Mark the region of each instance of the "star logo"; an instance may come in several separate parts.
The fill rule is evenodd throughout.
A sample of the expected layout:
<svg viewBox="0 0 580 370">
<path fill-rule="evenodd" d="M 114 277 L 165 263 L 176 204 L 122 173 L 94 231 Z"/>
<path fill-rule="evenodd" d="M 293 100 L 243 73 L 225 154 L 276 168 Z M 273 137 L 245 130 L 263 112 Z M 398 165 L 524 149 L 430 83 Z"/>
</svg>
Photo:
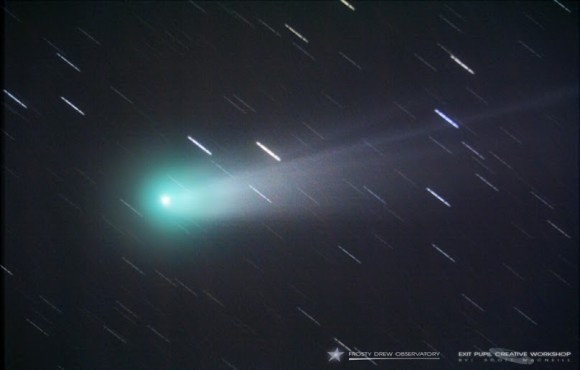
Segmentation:
<svg viewBox="0 0 580 370">
<path fill-rule="evenodd" d="M 329 355 L 330 356 L 329 361 L 340 361 L 341 354 L 342 356 L 344 352 L 339 351 L 339 349 L 337 348 L 332 352 L 327 352 Z"/>
</svg>

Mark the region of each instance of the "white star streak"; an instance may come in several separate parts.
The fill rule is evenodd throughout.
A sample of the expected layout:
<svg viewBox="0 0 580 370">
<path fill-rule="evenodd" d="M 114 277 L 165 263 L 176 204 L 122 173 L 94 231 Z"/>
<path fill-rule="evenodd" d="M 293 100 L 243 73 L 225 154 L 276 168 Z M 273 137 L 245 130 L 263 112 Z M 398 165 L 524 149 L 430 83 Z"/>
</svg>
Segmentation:
<svg viewBox="0 0 580 370">
<path fill-rule="evenodd" d="M 9 9 L 4 8 L 4 11 L 9 15 L 19 22 L 19 23 L 23 23 L 21 19 L 20 19 L 15 15 L 8 10 Z"/>
<path fill-rule="evenodd" d="M 478 164 L 492 174 L 496 175 L 495 174 L 495 172 L 488 166 L 487 166 L 481 161 L 474 156 L 472 156 L 471 159 L 472 159 Z"/>
<path fill-rule="evenodd" d="M 489 103 L 479 95 L 471 89 L 468 87 L 466 87 L 466 90 L 474 96 L 479 100 L 486 105 L 489 105 Z"/>
<path fill-rule="evenodd" d="M 498 188 L 496 187 L 492 184 L 486 179 L 482 176 L 477 173 L 474 175 L 477 177 L 483 182 L 494 190 L 494 191 L 499 192 Z"/>
<path fill-rule="evenodd" d="M 246 111 L 241 108 L 241 107 L 236 104 L 231 100 L 225 96 L 224 97 L 226 100 L 227 101 L 238 110 L 242 113 L 245 114 L 246 114 Z"/>
<path fill-rule="evenodd" d="M 463 297 L 464 298 L 473 305 L 480 310 L 480 311 L 485 312 L 485 311 L 482 307 L 475 303 L 472 299 L 465 295 L 466 294 L 461 293 L 461 294 Z"/>
<path fill-rule="evenodd" d="M 65 98 L 61 96 L 60 98 L 67 104 L 75 110 L 80 114 L 84 116 L 85 116 L 85 113 L 78 108 L 68 100 Z"/>
<path fill-rule="evenodd" d="M 311 131 L 321 139 L 324 140 L 326 139 L 319 133 L 310 126 L 304 122 L 303 121 L 303 125 L 304 125 Z"/>
<path fill-rule="evenodd" d="M 277 161 L 280 162 L 281 160 L 279 156 L 278 156 L 268 148 L 264 145 L 259 142 L 256 142 L 257 145 L 268 154 Z"/>
<path fill-rule="evenodd" d="M 190 3 L 199 10 L 205 14 L 207 14 L 207 12 L 200 6 L 194 2 L 190 0 L 189 3 Z"/>
<path fill-rule="evenodd" d="M 2 134 L 3 133 L 13 141 L 15 141 L 14 137 L 9 134 L 5 131 L 1 129 L 0 130 L 1 132 L 2 130 Z M 16 177 L 18 177 L 17 175 Z"/>
<path fill-rule="evenodd" d="M 142 218 L 144 216 L 139 212 L 133 207 L 128 203 L 122 199 L 120 199 L 121 202 L 131 210 L 135 213 Z"/>
<path fill-rule="evenodd" d="M 234 177 L 231 173 L 226 170 L 220 165 L 215 162 L 210 160 L 213 164 L 223 172 L 230 177 Z"/>
<path fill-rule="evenodd" d="M 291 43 L 304 54 L 314 61 L 316 60 L 313 56 L 304 49 L 294 42 Z"/>
<path fill-rule="evenodd" d="M 538 53 L 533 49 L 522 41 L 520 40 L 518 40 L 519 44 L 523 46 L 524 48 L 533 54 L 540 59 L 542 59 L 541 55 Z"/>
<path fill-rule="evenodd" d="M 553 271 L 551 270 L 548 271 L 553 275 L 559 280 L 566 285 L 570 287 L 572 287 L 570 283 L 564 279 L 559 275 Z"/>
<path fill-rule="evenodd" d="M 53 304 L 45 298 L 43 296 L 39 295 L 39 298 L 43 300 L 46 304 L 59 313 L 63 314 L 61 313 L 63 312 L 59 309 Z"/>
<path fill-rule="evenodd" d="M 349 3 L 345 0 L 340 0 L 342 4 L 343 4 L 349 8 L 350 10 L 355 11 L 355 7 Z"/>
<path fill-rule="evenodd" d="M 85 31 L 82 29 L 77 27 L 77 29 L 87 37 L 98 45 L 101 46 L 101 43 Z"/>
<path fill-rule="evenodd" d="M 205 290 L 203 290 L 203 292 L 206 296 L 219 305 L 223 308 L 225 308 L 225 305 L 215 297 L 207 291 Z"/>
<path fill-rule="evenodd" d="M 346 254 L 355 261 L 360 264 L 362 264 L 362 262 L 355 257 L 349 252 L 339 245 L 338 244 L 338 248 Z"/>
<path fill-rule="evenodd" d="M 63 56 L 59 53 L 57 53 L 57 56 L 60 58 L 70 66 L 76 70 L 76 71 L 81 72 L 79 68 L 74 65 L 73 63 L 68 60 Z"/>
<path fill-rule="evenodd" d="M 439 195 L 429 188 L 427 188 L 425 189 L 440 201 L 446 205 L 447 207 L 451 207 L 450 203 L 449 203 L 443 198 Z"/>
<path fill-rule="evenodd" d="M 186 187 L 180 182 L 176 180 L 176 179 L 169 175 L 167 177 L 173 182 L 187 192 L 190 193 L 190 190 Z"/>
<path fill-rule="evenodd" d="M 490 151 L 490 154 L 495 157 L 498 161 L 508 168 L 508 169 L 513 170 L 513 168 L 506 162 L 496 154 L 495 153 Z"/>
<path fill-rule="evenodd" d="M 437 109 L 434 109 L 434 112 L 438 115 L 443 119 L 454 127 L 458 129 L 460 128 L 458 124 L 456 123 L 442 112 Z"/>
<path fill-rule="evenodd" d="M 304 195 L 312 201 L 317 205 L 320 205 L 314 198 L 309 195 L 299 187 L 297 189 Z"/>
<path fill-rule="evenodd" d="M 404 179 L 411 184 L 416 187 L 417 187 L 417 184 L 407 176 L 399 170 L 398 169 L 393 167 L 393 170 Z"/>
<path fill-rule="evenodd" d="M 251 185 L 248 186 L 261 197 L 267 201 L 268 203 L 272 204 L 272 201 L 254 187 Z"/>
<path fill-rule="evenodd" d="M 379 196 L 371 190 L 365 186 L 363 186 L 364 189 L 372 195 L 384 205 L 386 205 L 386 201 L 385 201 Z"/>
<path fill-rule="evenodd" d="M 102 216 L 102 218 L 107 224 L 113 228 L 118 232 L 123 235 L 125 235 L 125 233 L 114 225 L 113 223 L 104 216 Z"/>
<path fill-rule="evenodd" d="M 114 336 L 114 337 L 120 341 L 125 344 L 127 343 L 125 339 L 123 338 L 118 334 L 111 329 L 104 325 L 103 328 L 108 332 Z"/>
<path fill-rule="evenodd" d="M 553 1 L 557 4 L 566 11 L 566 12 L 571 13 L 571 10 L 564 5 L 560 2 L 556 0 Z"/>
<path fill-rule="evenodd" d="M 416 117 L 404 107 L 400 104 L 397 102 L 393 102 L 394 106 L 395 105 L 401 110 L 408 115 L 413 119 L 416 119 Z"/>
<path fill-rule="evenodd" d="M 237 370 L 237 368 L 232 364 L 226 360 L 222 357 L 221 359 L 227 366 L 228 364 L 228 367 L 234 370 Z"/>
<path fill-rule="evenodd" d="M 338 339 L 337 338 L 333 338 L 333 340 L 344 348 L 351 352 L 353 352 L 353 350 L 351 349 Z"/>
<path fill-rule="evenodd" d="M 545 200 L 535 193 L 536 192 L 530 191 L 531 196 L 532 195 L 545 205 L 551 209 L 554 210 L 554 207 Z"/>
<path fill-rule="evenodd" d="M 134 104 L 134 103 L 118 90 L 112 86 L 109 87 L 118 95 L 126 101 L 130 103 L 130 104 Z"/>
<path fill-rule="evenodd" d="M 319 92 L 329 101 L 333 104 L 342 109 L 342 105 L 340 105 L 337 101 L 333 99 L 327 94 L 323 91 Z"/>
<path fill-rule="evenodd" d="M 525 280 L 522 276 L 518 274 L 515 270 L 508 265 L 504 263 L 502 263 L 502 265 L 518 278 L 523 281 Z"/>
<path fill-rule="evenodd" d="M 429 136 L 429 139 L 439 146 L 441 148 L 447 152 L 447 153 L 452 154 L 454 153 L 452 152 L 442 144 L 435 139 L 431 136 Z"/>
<path fill-rule="evenodd" d="M 247 108 L 253 112 L 256 113 L 256 111 L 248 104 L 243 100 L 235 95 L 232 96 L 241 103 Z"/>
<path fill-rule="evenodd" d="M 9 92 L 7 90 L 3 89 L 3 92 L 22 107 L 26 109 L 28 109 L 27 106 L 18 99 L 13 95 Z"/>
<path fill-rule="evenodd" d="M 310 315 L 303 310 L 299 307 L 297 307 L 298 311 L 299 311 L 309 319 L 319 326 L 321 326 L 319 322 Z"/>
<path fill-rule="evenodd" d="M 0 266 L 6 273 L 7 273 L 12 276 L 13 276 L 13 273 L 5 267 L 1 265 Z"/>
<path fill-rule="evenodd" d="M 175 278 L 176 282 L 180 285 L 190 293 L 193 295 L 197 297 L 199 295 L 196 293 L 190 288 L 182 282 L 179 279 Z"/>
<path fill-rule="evenodd" d="M 285 24 L 285 27 L 299 38 L 306 43 L 309 43 L 308 40 L 297 31 L 287 24 Z"/>
<path fill-rule="evenodd" d="M 128 313 L 132 315 L 135 319 L 136 319 L 140 318 L 132 311 L 119 301 L 117 299 L 116 303 Z"/>
<path fill-rule="evenodd" d="M 258 18 L 258 22 L 259 22 L 265 27 L 273 33 L 278 37 L 281 38 L 281 36 L 278 32 L 265 22 L 263 20 L 259 19 Z"/>
<path fill-rule="evenodd" d="M 154 271 L 157 273 L 157 274 L 171 285 L 174 287 L 177 287 L 177 285 L 163 274 L 157 270 Z"/>
<path fill-rule="evenodd" d="M 145 273 L 134 264 L 128 260 L 124 257 L 122 257 L 123 261 L 125 262 L 131 267 L 142 275 L 145 275 Z"/>
<path fill-rule="evenodd" d="M 454 263 L 457 262 L 454 259 L 441 249 L 434 244 L 431 245 L 434 247 L 434 248 L 448 259 Z"/>
<path fill-rule="evenodd" d="M 523 312 L 519 309 L 517 307 L 513 306 L 514 309 L 525 318 L 536 326 L 538 326 L 538 323 L 536 322 Z"/>
<path fill-rule="evenodd" d="M 469 150 L 480 158 L 480 159 L 485 160 L 485 157 L 478 152 L 472 147 L 463 141 L 461 141 L 461 144 L 467 148 Z"/>
<path fill-rule="evenodd" d="M 437 44 L 438 46 L 447 53 L 449 54 L 450 58 L 468 72 L 473 75 L 476 73 L 458 58 L 446 48 L 442 45 L 438 43 Z"/>
<path fill-rule="evenodd" d="M 457 31 L 461 33 L 463 33 L 461 29 L 454 24 L 446 18 L 441 15 L 439 15 L 440 20 L 441 19 L 450 26 Z"/>
<path fill-rule="evenodd" d="M 362 69 L 356 62 L 346 55 L 344 53 L 340 52 L 339 52 L 340 57 L 341 56 L 354 66 L 356 68 L 359 70 L 363 70 Z"/>
<path fill-rule="evenodd" d="M 531 239 L 535 238 L 527 232 L 521 227 L 512 222 L 512 225 L 519 231 L 523 234 L 530 239 Z"/>
<path fill-rule="evenodd" d="M 190 136 L 186 137 L 194 144 L 199 148 L 205 152 L 207 154 L 211 156 L 212 156 L 212 153 L 201 144 L 197 141 L 191 137 Z"/>
<path fill-rule="evenodd" d="M 49 336 L 49 334 L 33 322 L 30 319 L 26 318 L 26 321 L 36 328 L 38 330 L 43 334 L 46 336 Z"/>
<path fill-rule="evenodd" d="M 500 131 L 501 130 L 507 135 L 519 144 L 521 145 L 522 143 L 522 141 L 513 134 L 504 128 L 502 127 L 500 127 Z"/>
<path fill-rule="evenodd" d="M 373 236 L 383 244 L 392 249 L 393 249 L 393 247 L 383 239 L 375 233 L 373 233 Z"/>
<path fill-rule="evenodd" d="M 361 194 L 365 194 L 357 188 L 351 183 L 348 180 L 344 179 L 343 180 L 347 185 L 358 193 Z"/>
<path fill-rule="evenodd" d="M 532 22 L 537 26 L 543 30 L 545 30 L 545 27 L 541 24 L 535 19 L 528 14 L 524 13 L 524 14 L 528 20 L 529 19 Z"/>
<path fill-rule="evenodd" d="M 464 69 L 468 72 L 473 75 L 476 73 L 459 59 L 452 54 L 451 53 L 450 58 L 458 64 Z"/>
<path fill-rule="evenodd" d="M 284 241 L 284 238 L 279 234 L 275 231 L 269 226 L 268 225 L 263 223 L 262 225 L 271 233 L 277 237 L 279 239 L 283 241 Z"/>
<path fill-rule="evenodd" d="M 165 341 L 165 342 L 170 343 L 170 340 L 168 339 L 164 336 L 158 331 L 156 329 L 149 325 L 147 325 L 148 328 L 158 336 Z"/>
<path fill-rule="evenodd" d="M 414 56 L 425 65 L 429 68 L 435 72 L 437 72 L 437 69 L 434 67 L 424 59 L 420 56 L 418 54 L 414 53 Z"/>
<path fill-rule="evenodd" d="M 43 38 L 48 44 L 56 50 L 60 52 L 62 52 L 61 50 L 48 40 L 45 38 Z"/>
<path fill-rule="evenodd" d="M 566 238 L 571 239 L 570 235 L 569 235 L 565 232 L 559 227 L 549 220 L 546 220 L 548 224 L 549 224 L 556 230 L 566 237 Z"/>
</svg>

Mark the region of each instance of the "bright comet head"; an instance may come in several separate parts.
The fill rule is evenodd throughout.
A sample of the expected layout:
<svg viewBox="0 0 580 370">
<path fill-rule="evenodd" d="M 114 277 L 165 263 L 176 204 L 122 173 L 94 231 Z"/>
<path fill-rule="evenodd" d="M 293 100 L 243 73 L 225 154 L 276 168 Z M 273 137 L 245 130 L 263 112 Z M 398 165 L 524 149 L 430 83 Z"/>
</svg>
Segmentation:
<svg viewBox="0 0 580 370">
<path fill-rule="evenodd" d="M 171 202 L 171 198 L 167 195 L 162 195 L 160 199 L 162 205 L 166 207 L 168 207 L 169 206 Z"/>
</svg>

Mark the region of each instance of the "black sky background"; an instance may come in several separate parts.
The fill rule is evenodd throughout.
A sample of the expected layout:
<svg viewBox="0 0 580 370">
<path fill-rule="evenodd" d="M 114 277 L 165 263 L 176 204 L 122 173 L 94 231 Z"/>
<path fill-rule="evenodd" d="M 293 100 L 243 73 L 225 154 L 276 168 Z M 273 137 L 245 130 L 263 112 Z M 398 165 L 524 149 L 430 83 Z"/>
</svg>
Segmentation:
<svg viewBox="0 0 580 370">
<path fill-rule="evenodd" d="M 327 352 L 344 345 L 364 351 L 441 351 L 440 361 L 398 363 L 396 369 L 520 368 L 510 363 L 458 363 L 457 352 L 503 348 L 532 351 L 573 351 L 572 363 L 534 364 L 541 368 L 576 368 L 578 360 L 578 3 L 535 2 L 359 2 L 354 12 L 339 2 L 4 2 L 3 247 L 5 367 L 11 369 L 281 369 L 372 368 L 373 363 L 329 362 Z M 273 198 L 270 206 L 238 180 L 246 201 L 266 208 L 262 213 L 249 208 L 221 220 L 198 220 L 189 234 L 168 235 L 153 226 L 149 216 L 137 217 L 120 199 L 142 210 L 138 193 L 145 174 L 185 162 L 213 179 L 227 178 L 216 163 L 239 179 L 261 173 L 261 189 Z M 283 158 L 279 165 L 256 146 L 256 140 L 265 143 Z M 187 140 L 188 134 L 213 149 L 212 160 Z M 476 72 L 473 76 L 463 69 L 438 45 L 442 45 Z M 226 101 L 241 98 L 255 109 L 242 112 Z M 458 131 L 435 114 L 436 108 L 460 123 Z M 425 190 L 429 186 L 451 203 L 450 209 Z M 296 191 L 297 185 L 322 203 L 318 206 Z M 305 44 L 283 25 L 291 25 L 309 40 Z M 295 199 L 277 187 L 275 179 L 293 189 Z M 62 101 L 63 95 L 83 111 L 84 117 Z M 499 189 L 497 193 L 474 175 L 481 175 Z M 379 193 L 389 206 L 382 205 L 367 189 Z M 454 263 L 432 247 L 433 243 L 454 258 Z M 57 52 L 80 69 L 80 73 L 57 56 Z M 476 149 L 485 159 L 478 158 L 462 142 Z M 462 294 L 477 302 L 484 312 L 468 302 Z M 356 61 L 360 69 L 341 56 L 341 52 Z M 530 317 L 537 325 L 520 315 L 514 306 Z M 377 368 L 394 368 L 387 360 Z M 23 109 L 7 92 L 26 105 Z M 337 246 L 357 257 L 358 263 Z"/>
</svg>

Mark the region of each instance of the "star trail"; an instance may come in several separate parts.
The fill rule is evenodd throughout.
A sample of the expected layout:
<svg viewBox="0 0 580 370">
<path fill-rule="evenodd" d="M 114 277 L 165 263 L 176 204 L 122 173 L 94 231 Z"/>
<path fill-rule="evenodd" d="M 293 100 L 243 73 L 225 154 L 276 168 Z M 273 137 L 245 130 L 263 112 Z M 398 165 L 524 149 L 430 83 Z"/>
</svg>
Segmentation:
<svg viewBox="0 0 580 370">
<path fill-rule="evenodd" d="M 4 2 L 3 161 L 3 256 L 0 264 L 4 290 L 4 364 L 7 369 L 286 369 L 364 368 L 431 369 L 494 369 L 550 362 L 551 369 L 578 368 L 578 3 L 569 1 L 515 2 L 370 2 L 337 0 L 324 2 Z"/>
</svg>

